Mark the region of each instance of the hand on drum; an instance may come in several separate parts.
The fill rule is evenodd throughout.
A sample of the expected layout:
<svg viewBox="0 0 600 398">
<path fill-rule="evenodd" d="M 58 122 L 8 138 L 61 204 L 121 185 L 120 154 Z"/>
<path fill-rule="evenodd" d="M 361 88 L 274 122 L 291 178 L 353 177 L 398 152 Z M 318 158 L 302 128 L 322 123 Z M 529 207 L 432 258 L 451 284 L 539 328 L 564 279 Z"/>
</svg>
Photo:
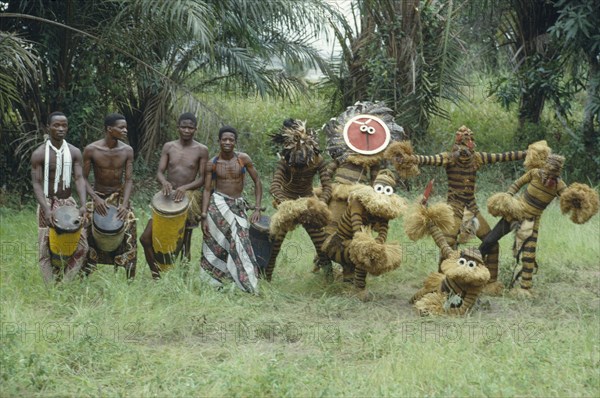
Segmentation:
<svg viewBox="0 0 600 398">
<path fill-rule="evenodd" d="M 166 181 L 163 185 L 162 191 L 163 195 L 167 196 L 171 194 L 172 190 L 172 186 L 171 183 L 167 182 Z"/>
<path fill-rule="evenodd" d="M 181 202 L 185 196 L 185 192 L 187 191 L 181 189 L 181 187 L 177 189 L 176 189 L 174 194 L 173 199 L 175 202 Z"/>
<path fill-rule="evenodd" d="M 108 208 L 106 203 L 104 199 L 103 199 L 98 196 L 97 195 L 94 199 L 94 210 L 99 214 L 102 216 L 106 216 L 108 211 Z"/>
<path fill-rule="evenodd" d="M 49 212 L 44 211 L 44 218 L 47 226 L 50 227 L 55 227 L 55 225 L 54 212 L 50 210 Z"/>
<path fill-rule="evenodd" d="M 87 212 L 87 207 L 84 205 L 82 205 L 79 209 L 79 218 L 82 219 L 84 218 Z"/>
<path fill-rule="evenodd" d="M 120 221 L 121 220 L 125 221 L 126 218 L 128 213 L 128 209 L 122 204 L 118 207 L 117 212 L 117 217 Z"/>
<path fill-rule="evenodd" d="M 257 208 L 252 214 L 250 218 L 251 223 L 257 223 L 259 222 L 261 217 L 260 212 L 261 210 Z"/>
</svg>

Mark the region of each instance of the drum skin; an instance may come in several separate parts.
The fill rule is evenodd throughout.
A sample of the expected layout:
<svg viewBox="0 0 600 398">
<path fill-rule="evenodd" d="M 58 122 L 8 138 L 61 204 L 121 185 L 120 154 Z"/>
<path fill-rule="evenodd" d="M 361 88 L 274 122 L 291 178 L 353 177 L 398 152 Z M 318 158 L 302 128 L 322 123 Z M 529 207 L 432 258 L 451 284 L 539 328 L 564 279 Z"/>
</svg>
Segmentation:
<svg viewBox="0 0 600 398">
<path fill-rule="evenodd" d="M 107 215 L 103 216 L 94 211 L 93 216 L 93 222 L 92 233 L 97 246 L 101 250 L 107 252 L 111 252 L 117 249 L 123 240 L 125 232 L 125 223 L 117 218 L 118 210 L 116 206 L 109 205 L 107 211 Z"/>
<path fill-rule="evenodd" d="M 251 224 L 249 231 L 250 239 L 258 266 L 262 270 L 266 269 L 271 255 L 272 248 L 272 244 L 269 238 L 269 231 L 270 219 L 268 216 L 262 215 L 258 223 Z"/>
<path fill-rule="evenodd" d="M 186 222 L 189 204 L 189 200 L 185 197 L 181 202 L 174 202 L 171 196 L 166 196 L 159 192 L 153 196 L 151 205 L 153 225 L 152 230 L 152 242 L 155 258 L 161 271 L 167 270 L 173 266 L 174 259 L 182 248 Z"/>
<path fill-rule="evenodd" d="M 63 257 L 70 257 L 76 250 L 81 234 L 82 223 L 79 217 L 79 212 L 77 208 L 73 206 L 61 206 L 55 210 L 54 214 L 55 220 L 55 228 L 49 227 L 49 240 L 50 252 L 56 256 Z"/>
</svg>

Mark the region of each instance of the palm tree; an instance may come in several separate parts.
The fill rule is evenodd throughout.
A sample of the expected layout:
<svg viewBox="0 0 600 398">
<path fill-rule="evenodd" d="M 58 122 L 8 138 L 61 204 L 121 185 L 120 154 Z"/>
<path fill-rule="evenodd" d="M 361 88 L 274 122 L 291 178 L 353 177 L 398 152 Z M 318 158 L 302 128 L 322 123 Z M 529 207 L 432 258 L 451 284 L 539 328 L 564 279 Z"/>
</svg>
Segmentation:
<svg viewBox="0 0 600 398">
<path fill-rule="evenodd" d="M 19 152 L 20 146 L 27 145 L 32 136 L 23 136 L 21 140 L 15 142 L 16 133 L 23 124 L 19 114 L 13 111 L 15 105 L 23 105 L 23 99 L 20 94 L 23 89 L 32 89 L 40 78 L 39 67 L 39 59 L 32 47 L 32 43 L 12 33 L 0 31 L 0 119 L 2 123 L 0 130 L 0 139 L 2 150 L 2 158 L 0 162 L 0 172 L 2 176 L 0 186 L 4 187 L 9 182 L 4 178 L 20 175 L 21 167 L 24 163 L 22 157 L 16 161 L 12 161 L 14 154 Z M 24 180 L 11 179 L 10 183 L 14 185 L 22 184 Z"/>
<path fill-rule="evenodd" d="M 457 11 L 452 0 L 446 3 L 414 0 L 355 0 L 355 29 L 346 24 L 336 30 L 336 36 L 342 47 L 343 64 L 339 65 L 340 75 L 338 86 L 342 93 L 342 107 L 348 106 L 358 100 L 383 100 L 397 112 L 397 118 L 409 133 L 418 136 L 424 135 L 432 115 L 446 115 L 439 103 L 442 98 L 457 101 L 461 98 L 460 88 L 466 82 L 457 70 L 461 54 L 460 43 L 456 29 Z"/>
<path fill-rule="evenodd" d="M 42 3 L 24 0 L 9 0 L 4 13 L 0 15 L 5 29 L 20 32 L 31 41 L 42 59 L 41 76 L 33 86 L 22 90 L 20 97 L 24 99 L 25 105 L 14 108 L 27 126 L 25 131 L 39 130 L 44 116 L 55 110 L 67 111 L 72 123 L 71 139 L 83 146 L 90 141 L 92 132 L 98 129 L 102 114 L 118 109 L 128 117 L 131 143 L 137 153 L 147 160 L 166 138 L 166 132 L 177 110 L 197 111 L 218 120 L 218 110 L 211 110 L 194 95 L 197 90 L 233 89 L 239 92 L 280 95 L 284 96 L 299 92 L 305 87 L 303 81 L 285 72 L 287 65 L 316 66 L 326 71 L 327 65 L 310 43 L 333 12 L 323 0 L 307 0 L 292 2 L 285 0 L 256 1 L 234 0 L 69 0 Z"/>
</svg>

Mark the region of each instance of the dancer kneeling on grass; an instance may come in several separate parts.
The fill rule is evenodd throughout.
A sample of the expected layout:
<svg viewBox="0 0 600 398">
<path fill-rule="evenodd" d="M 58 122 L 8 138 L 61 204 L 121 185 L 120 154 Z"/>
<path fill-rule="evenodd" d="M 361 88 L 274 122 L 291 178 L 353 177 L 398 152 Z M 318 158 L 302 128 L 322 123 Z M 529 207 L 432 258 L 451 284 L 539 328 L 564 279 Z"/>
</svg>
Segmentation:
<svg viewBox="0 0 600 398">
<path fill-rule="evenodd" d="M 258 271 L 256 259 L 249 238 L 249 221 L 245 211 L 250 207 L 243 197 L 244 179 L 246 171 L 255 183 L 255 209 L 250 218 L 251 223 L 259 222 L 262 197 L 262 186 L 257 172 L 247 154 L 234 151 L 238 133 L 232 126 L 224 126 L 219 131 L 220 153 L 211 160 L 208 166 L 212 170 L 206 174 L 204 194 L 202 204 L 202 228 L 204 234 L 200 267 L 201 277 L 219 286 L 224 278 L 232 279 L 239 288 L 250 293 L 258 293 L 257 275 Z"/>
</svg>

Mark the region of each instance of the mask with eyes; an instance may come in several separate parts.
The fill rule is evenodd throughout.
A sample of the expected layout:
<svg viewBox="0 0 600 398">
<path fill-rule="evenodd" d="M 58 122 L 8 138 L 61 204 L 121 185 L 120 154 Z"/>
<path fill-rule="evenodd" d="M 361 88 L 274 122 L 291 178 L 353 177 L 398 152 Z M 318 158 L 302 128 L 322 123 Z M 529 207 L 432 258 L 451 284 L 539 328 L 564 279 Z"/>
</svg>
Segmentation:
<svg viewBox="0 0 600 398">
<path fill-rule="evenodd" d="M 352 191 L 349 195 L 348 200 L 357 199 L 365 208 L 368 214 L 386 219 L 392 219 L 398 217 L 402 211 L 406 208 L 406 201 L 399 196 L 395 194 L 396 179 L 393 172 L 388 169 L 383 169 L 378 174 L 372 186 L 363 186 Z"/>
<path fill-rule="evenodd" d="M 483 287 L 490 280 L 490 274 L 482 259 L 481 255 L 477 249 L 465 249 L 461 251 L 456 251 L 441 263 L 441 269 L 443 274 L 449 279 L 464 287 L 471 286 Z"/>
<path fill-rule="evenodd" d="M 380 184 L 375 184 L 374 187 L 375 192 L 381 194 L 388 195 L 388 196 L 393 194 L 394 193 L 394 189 L 392 186 Z"/>
</svg>

